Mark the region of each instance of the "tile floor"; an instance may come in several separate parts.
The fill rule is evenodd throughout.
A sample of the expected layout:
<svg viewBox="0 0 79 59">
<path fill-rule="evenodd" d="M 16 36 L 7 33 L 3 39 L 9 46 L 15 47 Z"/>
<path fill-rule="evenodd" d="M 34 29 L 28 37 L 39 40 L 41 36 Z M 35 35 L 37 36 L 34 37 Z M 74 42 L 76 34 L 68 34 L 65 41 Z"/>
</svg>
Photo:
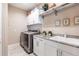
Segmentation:
<svg viewBox="0 0 79 59">
<path fill-rule="evenodd" d="M 32 52 L 32 54 L 27 54 L 18 43 L 17 44 L 13 44 L 8 46 L 8 56 L 34 56 Z"/>
</svg>

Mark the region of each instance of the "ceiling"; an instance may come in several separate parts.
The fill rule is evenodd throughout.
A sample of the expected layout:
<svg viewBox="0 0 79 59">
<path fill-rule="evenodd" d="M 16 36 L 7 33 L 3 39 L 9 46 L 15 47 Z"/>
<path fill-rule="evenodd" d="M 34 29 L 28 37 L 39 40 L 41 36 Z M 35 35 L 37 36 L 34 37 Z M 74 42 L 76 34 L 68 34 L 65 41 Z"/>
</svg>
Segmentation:
<svg viewBox="0 0 79 59">
<path fill-rule="evenodd" d="M 10 3 L 10 5 L 11 5 L 18 8 L 28 11 L 33 9 L 35 7 L 41 4 L 39 3 Z"/>
</svg>

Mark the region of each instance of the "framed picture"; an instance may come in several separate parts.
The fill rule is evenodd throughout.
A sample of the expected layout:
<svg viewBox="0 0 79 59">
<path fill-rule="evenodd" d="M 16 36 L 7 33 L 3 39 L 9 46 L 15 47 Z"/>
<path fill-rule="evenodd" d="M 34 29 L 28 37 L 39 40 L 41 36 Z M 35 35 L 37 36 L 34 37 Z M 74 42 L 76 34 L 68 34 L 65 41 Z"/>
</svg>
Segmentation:
<svg viewBox="0 0 79 59">
<path fill-rule="evenodd" d="M 79 16 L 76 16 L 74 22 L 75 25 L 79 25 Z"/>
<path fill-rule="evenodd" d="M 64 18 L 63 21 L 63 25 L 65 26 L 69 26 L 70 24 L 70 19 L 68 18 Z"/>
<path fill-rule="evenodd" d="M 60 26 L 61 25 L 61 21 L 60 20 L 56 20 L 55 22 L 55 26 Z"/>
</svg>

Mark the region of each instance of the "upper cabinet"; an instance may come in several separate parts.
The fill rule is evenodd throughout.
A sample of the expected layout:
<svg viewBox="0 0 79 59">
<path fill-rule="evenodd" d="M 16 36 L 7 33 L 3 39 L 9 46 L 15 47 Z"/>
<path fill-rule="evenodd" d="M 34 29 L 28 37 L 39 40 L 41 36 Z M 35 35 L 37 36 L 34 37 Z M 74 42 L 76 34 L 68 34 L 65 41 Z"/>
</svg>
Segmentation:
<svg viewBox="0 0 79 59">
<path fill-rule="evenodd" d="M 28 25 L 36 24 L 40 24 L 41 22 L 41 18 L 39 16 L 39 9 L 38 8 L 34 8 L 31 12 L 31 14 L 27 17 L 28 21 Z"/>
<path fill-rule="evenodd" d="M 41 20 L 39 16 L 39 9 L 37 8 L 36 7 L 33 11 L 33 16 L 34 24 L 42 23 L 41 22 Z"/>
</svg>

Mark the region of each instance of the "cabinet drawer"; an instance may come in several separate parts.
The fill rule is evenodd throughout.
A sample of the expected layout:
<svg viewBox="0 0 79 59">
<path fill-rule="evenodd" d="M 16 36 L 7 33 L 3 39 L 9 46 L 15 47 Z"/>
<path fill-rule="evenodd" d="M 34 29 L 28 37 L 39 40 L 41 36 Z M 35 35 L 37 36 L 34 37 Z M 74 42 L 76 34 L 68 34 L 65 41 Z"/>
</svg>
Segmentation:
<svg viewBox="0 0 79 59">
<path fill-rule="evenodd" d="M 48 45 L 52 46 L 56 48 L 58 45 L 59 44 L 53 41 L 47 40 L 45 40 L 45 43 Z"/>
<path fill-rule="evenodd" d="M 63 44 L 59 44 L 59 48 L 64 51 L 65 51 L 74 55 L 79 56 L 79 48 L 74 47 L 67 45 Z"/>
</svg>

